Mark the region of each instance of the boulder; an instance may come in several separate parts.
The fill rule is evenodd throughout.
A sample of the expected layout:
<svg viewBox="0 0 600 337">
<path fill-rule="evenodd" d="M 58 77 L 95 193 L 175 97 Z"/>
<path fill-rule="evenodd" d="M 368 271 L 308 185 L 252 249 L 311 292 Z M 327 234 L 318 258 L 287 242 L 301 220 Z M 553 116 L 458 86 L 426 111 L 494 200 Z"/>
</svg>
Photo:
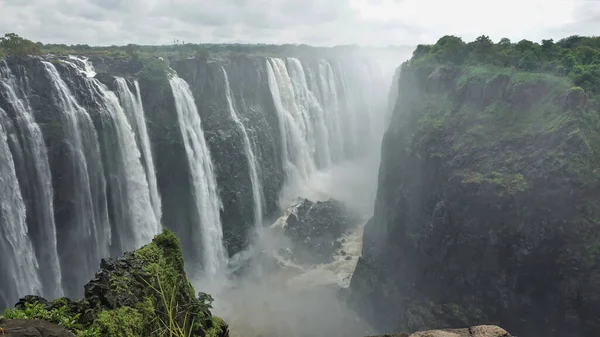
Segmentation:
<svg viewBox="0 0 600 337">
<path fill-rule="evenodd" d="M 352 227 L 356 222 L 341 202 L 331 199 L 324 201 L 313 202 L 307 199 L 303 199 L 292 207 L 292 211 L 286 221 L 285 228 L 285 234 L 290 237 L 294 245 L 292 252 L 293 259 L 302 263 L 314 264 L 321 263 L 326 263 L 332 261 L 334 252 L 341 248 L 341 238 L 342 234 Z"/>
<path fill-rule="evenodd" d="M 24 320 L 0 319 L 0 334 L 5 337 L 75 337 L 74 334 L 63 327 L 43 320 Z"/>
<path fill-rule="evenodd" d="M 406 333 L 388 334 L 377 336 L 369 336 L 372 337 L 512 337 L 509 333 L 503 329 L 497 326 L 487 325 L 481 325 L 468 328 L 458 329 L 451 329 L 431 330 L 418 332 L 411 334 Z"/>
</svg>

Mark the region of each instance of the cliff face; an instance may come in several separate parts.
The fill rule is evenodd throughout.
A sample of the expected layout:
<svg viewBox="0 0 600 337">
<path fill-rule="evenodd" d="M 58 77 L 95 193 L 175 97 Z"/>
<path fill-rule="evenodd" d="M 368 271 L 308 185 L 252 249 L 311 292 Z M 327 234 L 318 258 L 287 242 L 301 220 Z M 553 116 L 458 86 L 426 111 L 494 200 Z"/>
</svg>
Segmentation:
<svg viewBox="0 0 600 337">
<path fill-rule="evenodd" d="M 403 65 L 399 79 L 397 101 L 383 142 L 378 191 L 374 215 L 365 228 L 363 253 L 352 280 L 352 290 L 359 309 L 377 326 L 388 331 L 413 331 L 425 328 L 497 323 L 520 336 L 591 336 L 596 333 L 600 322 L 595 313 L 600 309 L 600 272 L 597 253 L 600 216 L 599 130 L 597 105 L 587 99 L 581 88 L 573 88 L 566 78 L 501 69 L 467 66 L 442 66 L 429 63 L 410 62 Z"/>
<path fill-rule="evenodd" d="M 0 263 L 8 272 L 0 276 L 0 308 L 8 306 L 23 293 L 35 293 L 50 297 L 82 295 L 80 285 L 93 275 L 97 260 L 141 247 L 164 227 L 172 230 L 181 238 L 184 260 L 195 263 L 199 274 L 207 254 L 202 234 L 223 230 L 223 245 L 231 256 L 245 249 L 256 226 L 264 225 L 278 215 L 284 191 L 291 195 L 319 169 L 326 169 L 354 156 L 362 155 L 379 132 L 377 111 L 385 96 L 373 88 L 387 86 L 382 72 L 373 72 L 370 58 L 352 54 L 336 56 L 326 60 L 317 55 L 300 60 L 296 58 L 238 57 L 210 61 L 200 58 L 164 61 L 150 56 L 141 57 L 96 56 L 91 58 L 46 56 L 33 58 L 11 57 L 0 61 L 0 156 L 11 159 L 0 170 L 0 188 L 10 192 L 11 198 L 1 198 L 0 218 L 7 219 L 0 240 L 0 252 L 9 257 Z M 210 151 L 186 150 L 185 121 L 181 120 L 176 107 L 183 102 L 200 115 L 198 133 Z M 176 74 L 188 86 L 194 102 L 186 96 L 177 102 L 168 78 Z M 197 163 L 209 161 L 212 165 L 211 175 Z M 213 186 L 210 193 L 198 193 L 198 185 Z"/>
</svg>

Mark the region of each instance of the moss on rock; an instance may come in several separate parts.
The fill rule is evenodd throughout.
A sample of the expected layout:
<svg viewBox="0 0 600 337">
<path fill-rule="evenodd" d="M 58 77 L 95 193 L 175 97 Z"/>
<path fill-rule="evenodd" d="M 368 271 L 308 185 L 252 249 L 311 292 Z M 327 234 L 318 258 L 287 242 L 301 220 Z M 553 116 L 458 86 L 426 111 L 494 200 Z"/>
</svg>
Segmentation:
<svg viewBox="0 0 600 337">
<path fill-rule="evenodd" d="M 50 302 L 38 297 L 30 296 L 26 297 L 19 302 L 14 310 L 6 310 L 5 317 L 15 319 L 42 319 L 62 325 L 82 337 L 102 336 L 119 337 L 178 336 L 208 336 L 221 337 L 228 336 L 228 328 L 225 322 L 210 313 L 212 298 L 206 293 L 195 294 L 194 289 L 185 274 L 182 253 L 178 238 L 170 230 L 165 230 L 149 244 L 116 260 L 102 260 L 100 270 L 94 279 L 85 285 L 85 298 L 75 301 L 65 298 L 60 298 Z"/>
</svg>

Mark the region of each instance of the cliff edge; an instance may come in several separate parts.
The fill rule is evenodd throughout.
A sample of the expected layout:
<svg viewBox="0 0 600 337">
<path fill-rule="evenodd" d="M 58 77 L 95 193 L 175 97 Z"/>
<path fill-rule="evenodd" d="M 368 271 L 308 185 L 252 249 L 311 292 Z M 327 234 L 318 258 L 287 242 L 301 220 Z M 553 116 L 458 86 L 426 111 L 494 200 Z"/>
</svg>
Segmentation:
<svg viewBox="0 0 600 337">
<path fill-rule="evenodd" d="M 210 312 L 212 299 L 209 294 L 202 293 L 196 294 L 185 273 L 183 259 L 179 241 L 172 231 L 165 230 L 149 244 L 116 260 L 102 260 L 100 269 L 95 278 L 85 285 L 85 298 L 77 300 L 61 297 L 50 302 L 37 296 L 26 296 L 17 303 L 15 309 L 6 311 L 0 322 L 2 332 L 12 336 L 27 335 L 27 327 L 41 324 L 31 320 L 43 320 L 60 325 L 81 337 L 118 336 L 126 337 L 175 336 L 229 337 L 228 325 Z M 50 334 L 52 329 L 60 331 L 49 326 Z"/>
<path fill-rule="evenodd" d="M 580 58 L 581 49 L 567 40 L 555 44 L 547 39 L 541 46 L 524 40 L 516 44 L 504 40 L 495 45 L 484 36 L 467 45 L 455 36 L 441 38 L 434 46 L 419 46 L 411 59 L 402 65 L 398 85 L 398 98 L 383 142 L 378 192 L 373 217 L 365 227 L 363 253 L 353 277 L 351 286 L 356 307 L 376 326 L 386 331 L 412 331 L 443 326 L 470 326 L 478 324 L 498 324 L 520 336 L 593 336 L 600 326 L 600 272 L 598 255 L 600 219 L 600 114 L 595 96 L 597 92 L 596 77 L 590 76 L 599 67 Z M 569 64 L 574 54 L 581 64 Z"/>
</svg>

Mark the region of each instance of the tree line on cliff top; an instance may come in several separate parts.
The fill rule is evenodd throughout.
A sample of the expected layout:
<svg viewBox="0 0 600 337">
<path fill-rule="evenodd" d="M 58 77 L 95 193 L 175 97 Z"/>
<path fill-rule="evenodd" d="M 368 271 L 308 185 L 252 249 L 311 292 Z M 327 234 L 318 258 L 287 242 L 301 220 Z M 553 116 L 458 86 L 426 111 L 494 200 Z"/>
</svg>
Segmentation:
<svg viewBox="0 0 600 337">
<path fill-rule="evenodd" d="M 414 52 L 411 61 L 415 64 L 434 62 L 439 63 L 461 65 L 469 65 L 480 64 L 499 67 L 508 67 L 525 71 L 550 73 L 561 76 L 568 76 L 573 80 L 574 84 L 583 88 L 589 94 L 595 95 L 600 93 L 600 37 L 589 37 L 574 35 L 560 40 L 556 42 L 552 39 L 545 39 L 538 43 L 523 39 L 515 44 L 507 38 L 501 39 L 498 43 L 494 43 L 488 36 L 483 35 L 468 43 L 464 42 L 460 37 L 448 35 L 441 38 L 433 45 L 418 45 Z"/>
</svg>

